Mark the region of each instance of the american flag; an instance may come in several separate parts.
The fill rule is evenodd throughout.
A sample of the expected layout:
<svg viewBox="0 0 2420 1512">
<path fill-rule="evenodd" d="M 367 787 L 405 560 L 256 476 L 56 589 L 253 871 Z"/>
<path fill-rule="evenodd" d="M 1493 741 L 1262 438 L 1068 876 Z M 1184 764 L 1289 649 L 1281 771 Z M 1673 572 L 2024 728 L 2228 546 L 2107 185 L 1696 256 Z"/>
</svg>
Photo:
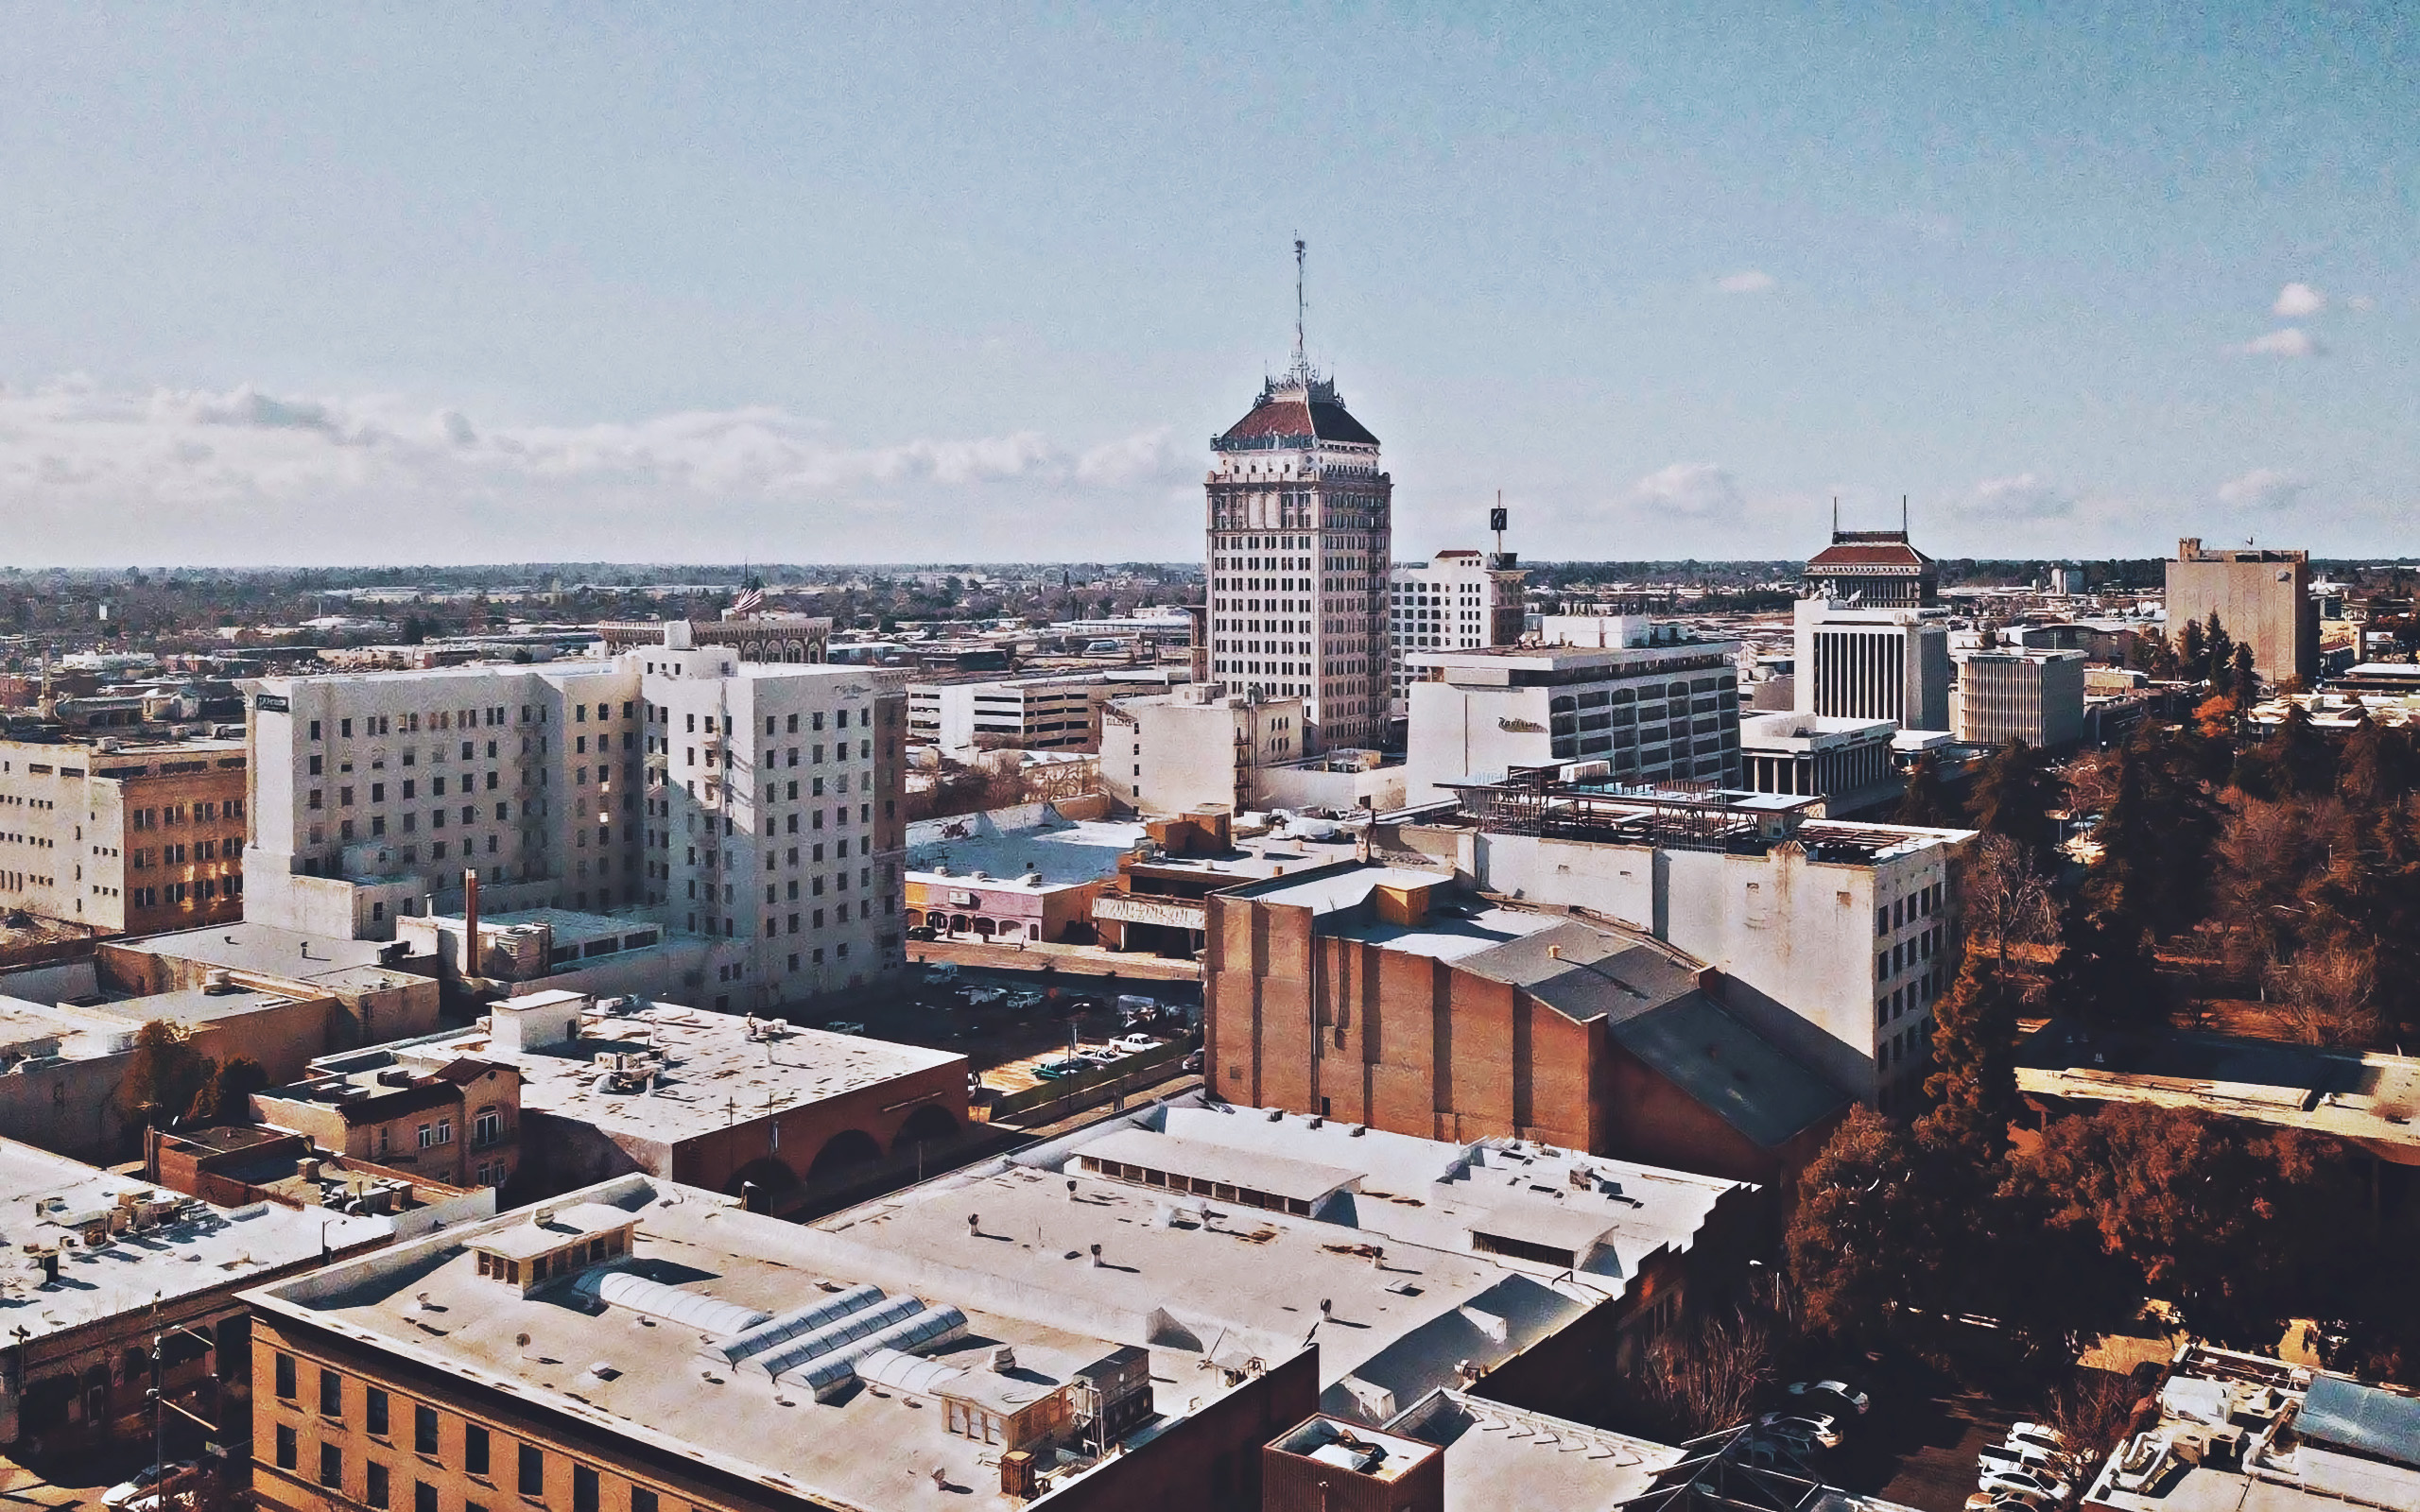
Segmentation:
<svg viewBox="0 0 2420 1512">
<path fill-rule="evenodd" d="M 733 604 L 732 610 L 735 613 L 744 613 L 762 608 L 766 595 L 763 588 L 752 588 L 741 594 Z"/>
</svg>

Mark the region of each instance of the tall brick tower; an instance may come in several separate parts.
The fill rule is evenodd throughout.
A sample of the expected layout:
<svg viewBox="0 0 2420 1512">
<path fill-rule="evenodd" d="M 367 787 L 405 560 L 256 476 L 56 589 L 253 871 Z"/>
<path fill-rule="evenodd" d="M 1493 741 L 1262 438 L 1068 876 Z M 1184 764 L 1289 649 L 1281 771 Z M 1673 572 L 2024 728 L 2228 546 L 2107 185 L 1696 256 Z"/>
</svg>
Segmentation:
<svg viewBox="0 0 2420 1512">
<path fill-rule="evenodd" d="M 1206 481 L 1209 678 L 1236 691 L 1306 698 L 1307 750 L 1376 746 L 1383 732 L 1389 696 L 1386 607 L 1391 561 L 1391 479 L 1381 467 L 1378 439 L 1348 412 L 1333 383 L 1312 369 L 1304 348 L 1299 278 L 1304 247 L 1298 240 L 1298 326 L 1293 366 L 1283 377 L 1269 379 L 1250 412 L 1211 442 L 1215 458 Z"/>
</svg>

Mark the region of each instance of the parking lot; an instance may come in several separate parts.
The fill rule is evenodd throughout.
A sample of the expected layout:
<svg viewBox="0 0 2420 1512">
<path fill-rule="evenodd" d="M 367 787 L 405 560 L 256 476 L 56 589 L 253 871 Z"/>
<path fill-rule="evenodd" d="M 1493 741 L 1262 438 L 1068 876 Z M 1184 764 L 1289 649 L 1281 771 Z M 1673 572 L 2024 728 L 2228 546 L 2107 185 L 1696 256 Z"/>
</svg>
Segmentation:
<svg viewBox="0 0 2420 1512">
<path fill-rule="evenodd" d="M 1201 993 L 1196 982 L 1122 980 L 1046 972 L 961 968 L 950 981 L 927 981 L 928 968 L 910 966 L 903 990 L 845 1009 L 851 1018 L 814 1022 L 818 1028 L 833 1023 L 860 1024 L 871 1038 L 951 1050 L 964 1055 L 987 1085 L 1002 1091 L 1020 1091 L 1037 1084 L 1037 1067 L 1065 1058 L 1071 1047 L 1098 1047 L 1129 1031 L 1117 1007 L 1120 996 L 1148 997 L 1164 1011 L 1160 1022 L 1136 1027 L 1160 1039 L 1184 1039 L 1198 1017 Z"/>
</svg>

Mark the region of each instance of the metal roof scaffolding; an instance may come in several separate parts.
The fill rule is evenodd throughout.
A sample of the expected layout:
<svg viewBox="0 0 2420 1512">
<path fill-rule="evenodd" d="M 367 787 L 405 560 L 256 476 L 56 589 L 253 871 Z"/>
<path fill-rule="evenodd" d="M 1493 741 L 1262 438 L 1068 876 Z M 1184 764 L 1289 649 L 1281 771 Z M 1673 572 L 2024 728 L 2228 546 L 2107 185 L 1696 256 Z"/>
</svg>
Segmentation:
<svg viewBox="0 0 2420 1512">
<path fill-rule="evenodd" d="M 1761 1442 L 1751 1425 L 1743 1425 L 1687 1441 L 1682 1447 L 1688 1456 L 1661 1473 L 1655 1487 L 1617 1504 L 1612 1512 L 1848 1512 L 1849 1508 L 1892 1509 L 1895 1503 L 1854 1497 L 1829 1486 L 1785 1449 L 1768 1439 Z"/>
<path fill-rule="evenodd" d="M 1801 843 L 1813 860 L 1858 864 L 1908 847 L 1917 836 L 1908 831 L 1834 822 L 1820 817 L 1821 798 L 1723 789 L 1694 782 L 1629 786 L 1597 780 L 1600 763 L 1511 768 L 1504 780 L 1443 784 L 1457 792 L 1465 815 L 1489 833 L 1597 843 L 1651 846 L 1671 849 L 1760 855 L 1784 843 Z"/>
</svg>

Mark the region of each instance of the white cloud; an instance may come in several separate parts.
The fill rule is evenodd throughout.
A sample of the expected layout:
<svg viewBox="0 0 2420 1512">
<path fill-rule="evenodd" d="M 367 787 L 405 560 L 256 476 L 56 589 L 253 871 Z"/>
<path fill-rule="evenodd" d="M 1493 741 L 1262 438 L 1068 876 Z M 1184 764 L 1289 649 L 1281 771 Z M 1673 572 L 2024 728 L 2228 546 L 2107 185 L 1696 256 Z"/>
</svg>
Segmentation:
<svg viewBox="0 0 2420 1512">
<path fill-rule="evenodd" d="M 2299 358 L 2320 355 L 2325 350 L 2319 341 L 2298 327 L 2286 327 L 2260 336 L 2233 350 L 2244 354 Z"/>
<path fill-rule="evenodd" d="M 2344 300 L 2347 307 L 2354 310 L 2366 312 L 2375 309 L 2376 301 L 2373 297 L 2365 295 L 2353 295 Z"/>
<path fill-rule="evenodd" d="M 1772 292 L 1777 286 L 1777 281 L 1770 274 L 1761 270 L 1747 269 L 1726 275 L 1717 280 L 1716 286 L 1720 292 L 1730 294 L 1759 294 Z"/>
<path fill-rule="evenodd" d="M 114 390 L 79 376 L 0 392 L 0 526 L 25 545 L 17 557 L 40 562 L 306 562 L 591 558 L 637 560 L 788 554 L 799 559 L 895 560 L 974 555 L 1007 560 L 1097 556 L 1189 555 L 1199 510 L 1182 507 L 1199 471 L 1162 428 L 1075 449 L 1036 432 L 850 445 L 819 422 L 769 405 L 566 425 L 496 422 L 385 396 L 295 396 L 255 390 Z"/>
<path fill-rule="evenodd" d="M 1701 520 L 1721 517 L 1737 518 L 1746 504 L 1733 475 L 1720 466 L 1698 463 L 1674 463 L 1638 480 L 1632 489 L 1632 501 L 1657 513 Z"/>
<path fill-rule="evenodd" d="M 2273 305 L 2273 314 L 2280 318 L 2296 318 L 2315 315 L 2326 308 L 2327 297 L 2308 284 L 2294 282 L 2285 284 Z"/>
<path fill-rule="evenodd" d="M 1964 505 L 1963 512 L 1987 520 L 2021 521 L 2065 518 L 2073 514 L 2078 502 L 2076 494 L 2041 481 L 2033 472 L 1980 482 Z"/>
<path fill-rule="evenodd" d="M 2269 510 L 2281 509 L 2291 506 L 2308 488 L 2308 483 L 2295 476 L 2276 469 L 2255 469 L 2220 486 L 2217 496 L 2224 503 Z"/>
</svg>

